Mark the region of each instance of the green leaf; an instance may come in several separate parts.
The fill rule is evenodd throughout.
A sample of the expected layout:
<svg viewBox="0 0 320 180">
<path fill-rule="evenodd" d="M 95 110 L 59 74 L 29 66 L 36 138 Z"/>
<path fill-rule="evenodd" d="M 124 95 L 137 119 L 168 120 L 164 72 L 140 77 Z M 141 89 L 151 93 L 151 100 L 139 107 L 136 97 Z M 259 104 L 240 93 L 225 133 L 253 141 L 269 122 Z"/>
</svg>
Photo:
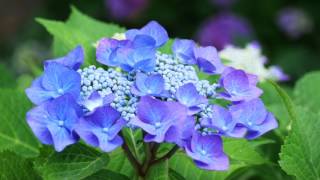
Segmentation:
<svg viewBox="0 0 320 180">
<path fill-rule="evenodd" d="M 104 169 L 102 170 L 101 170 L 94 174 L 84 179 L 85 180 L 96 180 L 100 179 L 107 180 L 131 180 L 128 177 L 123 175 L 109 170 Z"/>
<path fill-rule="evenodd" d="M 242 162 L 243 163 L 250 165 L 262 164 L 267 162 L 255 149 L 255 143 L 253 143 L 254 141 L 251 143 L 248 141 L 244 139 L 240 139 L 224 138 L 224 143 L 223 141 L 224 146 L 224 150 L 226 154 L 230 157 L 230 159 Z"/>
<path fill-rule="evenodd" d="M 79 29 L 78 30 L 87 34 L 92 42 L 96 42 L 98 40 L 103 37 L 110 37 L 114 35 L 116 33 L 121 33 L 125 31 L 125 29 L 115 24 L 109 23 L 108 24 L 101 21 L 99 21 L 88 16 L 84 14 L 77 9 L 73 6 L 71 8 L 71 14 L 66 23 L 66 24 L 71 27 Z"/>
<path fill-rule="evenodd" d="M 100 38 L 105 37 L 110 37 L 114 34 L 124 32 L 125 29 L 113 24 L 107 24 L 100 21 L 94 19 L 82 13 L 74 7 L 72 7 L 72 12 L 69 18 L 66 22 L 56 21 L 37 18 L 37 21 L 45 27 L 49 33 L 53 35 L 53 51 L 55 56 L 62 56 L 66 54 L 78 45 L 82 45 L 84 49 L 85 53 L 85 59 L 84 66 L 96 64 L 95 57 L 95 49 L 94 45 Z"/>
<path fill-rule="evenodd" d="M 0 150 L 9 150 L 14 152 L 24 157 L 35 157 L 39 155 L 39 147 L 40 145 L 27 124 L 25 119 L 26 113 L 32 106 L 28 99 L 26 97 L 24 93 L 13 89 L 0 89 L 0 113 L 1 111 L 0 120 L 1 124 L 0 129 Z"/>
<path fill-rule="evenodd" d="M 307 107 L 314 111 L 319 112 L 320 102 L 320 93 L 319 95 L 320 89 L 320 83 L 319 85 L 320 79 L 320 71 L 316 71 L 318 72 L 313 72 L 309 73 L 299 80 L 296 84 L 294 91 L 294 95 L 296 103 L 305 107 Z"/>
<path fill-rule="evenodd" d="M 98 152 L 98 151 L 90 147 L 86 146 L 82 144 L 77 144 L 66 148 L 63 152 L 58 153 L 58 152 L 50 151 L 45 153 L 36 161 L 35 165 L 36 169 L 39 173 L 45 179 L 81 179 L 89 176 L 103 169 L 107 165 L 109 158 L 107 154 Z"/>
<path fill-rule="evenodd" d="M 56 43 L 58 42 L 59 43 L 53 47 L 55 47 L 60 45 L 64 48 L 59 51 L 59 56 L 67 54 L 67 53 L 78 45 L 82 45 L 84 49 L 85 53 L 85 65 L 94 64 L 95 57 L 95 53 L 93 45 L 94 42 L 90 41 L 89 35 L 85 33 L 76 28 L 71 27 L 64 23 L 59 21 L 40 19 L 42 18 L 37 18 L 37 21 L 41 24 L 46 28 L 48 32 L 52 34 Z"/>
<path fill-rule="evenodd" d="M 122 128 L 123 139 L 124 137 L 125 141 L 130 149 L 130 150 L 133 154 L 138 160 L 138 161 L 142 160 L 142 157 L 140 157 L 140 152 L 143 151 L 143 143 L 138 141 L 143 139 L 142 135 L 142 131 L 141 130 L 133 131 L 132 129 L 128 128 L 124 128 L 123 130 Z"/>
<path fill-rule="evenodd" d="M 40 180 L 40 176 L 34 171 L 32 161 L 28 159 L 25 159 L 13 153 L 8 151 L 5 151 L 0 153 L 0 179 L 4 180 L 8 180 L 17 179 L 17 180 L 21 179 L 25 179 Z"/>
<path fill-rule="evenodd" d="M 300 107 L 301 108 L 297 108 L 297 119 L 293 121 L 291 131 L 286 139 L 284 144 L 281 149 L 279 165 L 290 175 L 294 175 L 297 179 L 306 180 L 320 180 L 320 140 L 319 142 L 320 133 L 319 129 L 320 125 L 320 114 L 316 113 L 309 109 Z"/>
<path fill-rule="evenodd" d="M 185 180 L 185 178 L 180 174 L 174 170 L 170 168 L 169 170 L 169 174 L 170 180 Z"/>
<path fill-rule="evenodd" d="M 122 150 L 123 149 L 118 149 L 109 154 L 110 156 L 110 160 L 106 168 L 114 172 L 120 173 L 132 179 L 137 178 L 137 176 L 132 166 Z"/>
<path fill-rule="evenodd" d="M 159 47 L 159 51 L 163 53 L 170 54 L 172 53 L 172 48 L 171 50 L 172 46 L 172 45 L 174 41 L 173 39 L 169 39 L 166 43 L 165 45 L 160 48 Z"/>
<path fill-rule="evenodd" d="M 15 80 L 13 75 L 4 64 L 0 63 L 0 70 L 1 74 L 0 79 L 0 87 L 3 88 L 10 88 L 15 87 Z"/>
<path fill-rule="evenodd" d="M 244 166 L 245 165 L 240 163 L 236 164 L 232 164 L 229 170 L 227 171 L 212 171 L 204 170 L 200 169 L 194 165 L 193 161 L 183 153 L 181 152 L 177 152 L 169 161 L 169 167 L 178 173 L 186 179 L 189 180 L 201 180 L 205 179 L 222 180 L 229 176 L 231 173 L 240 168 Z"/>
<path fill-rule="evenodd" d="M 158 163 L 151 166 L 147 173 L 146 178 L 148 180 L 169 180 L 169 164 L 168 160 L 164 160 L 164 161 Z"/>
</svg>

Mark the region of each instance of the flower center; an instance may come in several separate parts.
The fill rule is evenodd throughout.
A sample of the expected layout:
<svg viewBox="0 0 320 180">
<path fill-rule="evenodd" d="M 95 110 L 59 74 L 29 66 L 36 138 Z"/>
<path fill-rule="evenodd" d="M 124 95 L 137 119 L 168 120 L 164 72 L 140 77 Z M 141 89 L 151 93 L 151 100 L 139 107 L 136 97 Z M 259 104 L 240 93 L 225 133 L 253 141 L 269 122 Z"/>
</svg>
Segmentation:
<svg viewBox="0 0 320 180">
<path fill-rule="evenodd" d="M 160 128 L 162 124 L 160 123 L 162 122 L 156 122 L 154 125 L 156 129 Z"/>
<path fill-rule="evenodd" d="M 60 88 L 59 87 L 58 92 L 59 94 L 63 94 L 64 92 L 64 90 Z"/>
<path fill-rule="evenodd" d="M 201 155 L 205 156 L 207 153 L 208 152 L 202 149 L 200 152 Z"/>
<path fill-rule="evenodd" d="M 109 128 L 106 127 L 101 130 L 105 133 L 108 133 L 109 132 Z"/>
<path fill-rule="evenodd" d="M 58 126 L 62 127 L 63 125 L 64 127 L 64 121 L 60 120 L 58 122 Z"/>
</svg>

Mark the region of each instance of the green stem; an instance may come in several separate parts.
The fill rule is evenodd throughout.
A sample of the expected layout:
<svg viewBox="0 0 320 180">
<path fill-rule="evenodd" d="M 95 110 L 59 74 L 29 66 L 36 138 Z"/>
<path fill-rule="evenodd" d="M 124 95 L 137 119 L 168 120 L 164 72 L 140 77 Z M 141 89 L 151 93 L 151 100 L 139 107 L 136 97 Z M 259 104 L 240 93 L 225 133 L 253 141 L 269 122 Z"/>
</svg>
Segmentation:
<svg viewBox="0 0 320 180">
<path fill-rule="evenodd" d="M 168 153 L 158 159 L 154 160 L 150 163 L 150 166 L 154 164 L 158 163 L 167 159 L 169 159 L 175 154 L 178 149 L 179 151 L 179 146 L 175 145 Z"/>
</svg>

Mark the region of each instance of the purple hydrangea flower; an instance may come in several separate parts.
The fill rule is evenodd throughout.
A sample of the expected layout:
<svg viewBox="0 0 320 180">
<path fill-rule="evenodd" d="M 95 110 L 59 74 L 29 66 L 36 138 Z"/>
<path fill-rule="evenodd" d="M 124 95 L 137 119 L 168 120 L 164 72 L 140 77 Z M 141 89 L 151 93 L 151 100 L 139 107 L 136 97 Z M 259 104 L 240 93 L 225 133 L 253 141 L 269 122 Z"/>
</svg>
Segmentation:
<svg viewBox="0 0 320 180">
<path fill-rule="evenodd" d="M 79 119 L 81 115 L 77 104 L 72 95 L 67 94 L 57 98 L 52 101 L 46 102 L 34 108 L 27 113 L 27 122 L 38 139 L 44 144 L 53 145 L 56 151 L 62 151 L 65 147 L 78 141 L 78 136 L 74 132 L 74 128 Z"/>
<path fill-rule="evenodd" d="M 136 80 L 134 84 L 131 89 L 131 92 L 136 95 L 139 96 L 151 95 L 154 96 L 169 96 L 168 92 L 166 91 L 165 90 L 165 82 L 163 77 L 159 74 L 147 75 L 143 73 L 138 73 L 136 76 Z"/>
<path fill-rule="evenodd" d="M 194 50 L 194 55 L 196 59 L 199 69 L 203 72 L 209 74 L 219 74 L 223 72 L 224 68 L 224 66 L 221 61 L 217 52 L 216 48 L 215 48 L 211 46 L 206 46 L 208 47 L 195 47 Z"/>
<path fill-rule="evenodd" d="M 232 68 L 227 68 L 224 72 L 221 77 L 221 82 L 220 80 L 221 87 L 225 88 L 224 89 L 224 92 L 220 93 L 220 97 L 221 97 L 227 100 L 234 101 L 246 101 L 257 98 L 258 97 L 262 94 L 262 90 L 256 87 L 258 80 L 256 76 L 247 74 L 244 71 L 240 70 L 236 70 Z"/>
<path fill-rule="evenodd" d="M 185 119 L 181 118 L 167 131 L 165 139 L 166 142 L 174 143 L 178 145 L 179 147 L 184 148 L 189 139 L 191 138 L 193 133 L 195 129 L 195 124 L 196 122 L 194 116 L 187 116 Z"/>
<path fill-rule="evenodd" d="M 80 96 L 81 77 L 77 72 L 70 69 L 62 65 L 55 62 L 50 62 L 46 67 L 43 75 L 33 81 L 32 86 L 26 89 L 26 93 L 30 100 L 35 104 L 40 104 L 48 100 L 51 100 L 58 97 L 68 93 L 76 99 Z"/>
<path fill-rule="evenodd" d="M 286 74 L 285 74 L 281 67 L 277 66 L 273 65 L 275 66 L 270 66 L 269 69 L 270 75 L 271 73 L 272 79 L 274 79 L 280 81 L 287 81 L 291 78 Z"/>
<path fill-rule="evenodd" d="M 246 132 L 246 128 L 240 126 L 236 126 L 237 122 L 238 122 L 237 119 L 233 118 L 231 114 L 227 109 L 217 105 L 213 105 L 212 108 L 212 116 L 213 117 L 204 119 L 201 121 L 201 125 L 208 128 L 212 129 L 215 133 L 216 134 L 231 137 L 239 138 L 244 137 L 244 136 Z"/>
<path fill-rule="evenodd" d="M 229 161 L 227 156 L 223 151 L 222 139 L 219 136 L 215 135 L 207 135 L 203 136 L 195 131 L 188 145 L 185 149 L 187 154 L 193 159 L 196 165 L 200 168 L 208 170 L 227 170 L 229 166 Z"/>
<path fill-rule="evenodd" d="M 98 108 L 91 114 L 80 119 L 79 123 L 77 125 L 75 130 L 84 141 L 89 144 L 95 147 L 98 147 L 105 152 L 109 152 L 122 145 L 123 141 L 121 137 L 118 134 L 121 129 L 126 125 L 126 121 L 121 117 L 120 113 L 113 108 L 109 106 L 104 106 Z"/>
<path fill-rule="evenodd" d="M 120 20 L 133 18 L 134 17 L 137 15 L 147 7 L 149 1 L 147 0 L 105 0 L 106 6 L 110 13 L 112 17 L 113 17 Z"/>
<path fill-rule="evenodd" d="M 187 64 L 196 64 L 196 60 L 194 56 L 194 48 L 196 44 L 195 45 L 194 41 L 186 39 L 175 39 L 174 44 L 173 42 L 172 49 L 173 53 L 182 63 Z"/>
<path fill-rule="evenodd" d="M 82 47 L 81 46 L 77 46 L 76 48 L 69 52 L 66 56 L 62 57 L 56 59 L 46 60 L 44 64 L 45 64 L 45 68 L 46 67 L 51 63 L 55 62 L 61 64 L 74 70 L 78 70 L 83 63 L 84 61 L 84 52 Z"/>
<path fill-rule="evenodd" d="M 95 111 L 96 108 L 101 107 L 107 105 L 108 105 L 114 100 L 115 96 L 114 94 L 110 94 L 105 96 L 101 96 L 99 92 L 95 91 L 93 92 L 92 92 L 90 96 L 81 103 L 89 112 L 91 112 Z"/>
<path fill-rule="evenodd" d="M 141 35 L 152 37 L 156 42 L 156 47 L 159 47 L 163 45 L 167 42 L 169 38 L 167 33 L 165 29 L 157 22 L 156 21 L 152 21 L 150 22 L 142 28 L 140 29 L 132 29 L 127 31 L 126 34 L 126 38 L 132 41 L 138 36 Z"/>
<path fill-rule="evenodd" d="M 191 115 L 198 113 L 202 109 L 198 106 L 200 105 L 207 104 L 208 101 L 204 96 L 200 95 L 193 83 L 188 83 L 184 85 L 180 87 L 179 87 L 176 93 L 176 97 L 179 102 L 184 105 L 188 108 L 188 114 Z"/>
<path fill-rule="evenodd" d="M 186 108 L 176 102 L 167 102 L 156 99 L 149 96 L 142 96 L 137 108 L 137 118 L 131 121 L 132 125 L 142 128 L 147 133 L 144 139 L 147 143 L 153 141 L 159 143 L 165 141 L 165 136 L 170 127 L 171 127 L 180 119 L 185 119 L 187 114 L 186 112 Z"/>
<path fill-rule="evenodd" d="M 155 55 L 156 51 L 155 46 L 156 41 L 152 37 L 144 35 L 138 35 L 132 40 L 119 40 L 107 38 L 102 38 L 99 42 L 96 53 L 97 61 L 103 64 L 110 66 L 117 66 L 122 68 L 123 70 L 128 71 L 141 70 L 147 72 L 152 71 L 155 66 Z"/>
<path fill-rule="evenodd" d="M 281 29 L 283 31 L 287 34 L 286 35 L 293 39 L 297 39 L 305 34 L 310 33 L 313 29 L 313 23 L 311 19 L 303 10 L 297 8 L 291 7 L 287 7 L 289 8 L 282 9 L 279 13 L 277 21 L 278 25 Z"/>
<path fill-rule="evenodd" d="M 239 39 L 244 40 L 248 39 L 248 40 L 252 39 L 252 30 L 250 24 L 242 18 L 232 14 L 227 13 L 223 13 L 207 20 L 200 28 L 198 33 L 197 38 L 201 45 L 208 46 L 214 46 L 219 50 L 223 49 L 226 45 L 235 44 Z"/>
<path fill-rule="evenodd" d="M 254 99 L 252 100 L 247 102 L 243 102 L 232 106 L 230 107 L 230 111 L 233 117 L 233 118 L 237 119 L 238 123 L 239 124 L 247 128 L 248 131 L 245 137 L 248 139 L 252 139 L 256 138 L 269 131 L 278 127 L 278 123 L 277 122 L 272 114 L 273 113 L 267 112 L 267 111 L 263 103 L 260 99 Z"/>
</svg>

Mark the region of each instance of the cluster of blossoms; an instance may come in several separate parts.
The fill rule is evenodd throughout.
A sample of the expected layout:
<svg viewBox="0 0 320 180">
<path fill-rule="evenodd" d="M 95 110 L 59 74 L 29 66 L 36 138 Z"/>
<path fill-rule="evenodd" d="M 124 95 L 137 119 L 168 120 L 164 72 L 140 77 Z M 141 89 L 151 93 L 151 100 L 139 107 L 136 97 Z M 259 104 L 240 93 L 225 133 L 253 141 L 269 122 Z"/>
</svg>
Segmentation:
<svg viewBox="0 0 320 180">
<path fill-rule="evenodd" d="M 276 66 L 265 67 L 266 64 L 268 60 L 262 53 L 261 49 L 259 44 L 254 42 L 249 44 L 244 48 L 241 48 L 231 45 L 226 46 L 223 50 L 222 49 L 219 53 L 220 58 L 223 59 L 225 65 L 233 67 L 239 69 L 241 69 L 247 72 L 258 76 L 260 81 L 262 81 L 266 79 L 269 79 L 277 81 L 286 81 L 290 78 L 285 74 L 280 67 Z"/>
<path fill-rule="evenodd" d="M 229 162 L 228 157 L 223 151 L 222 136 L 238 138 L 254 139 L 277 127 L 277 122 L 272 114 L 267 111 L 263 103 L 258 97 L 263 93 L 256 85 L 258 81 L 257 76 L 249 74 L 242 70 L 232 68 L 223 65 L 215 48 L 211 46 L 203 47 L 199 46 L 193 41 L 185 39 L 176 39 L 172 47 L 172 55 L 160 53 L 157 49 L 165 44 L 168 39 L 167 31 L 156 22 L 152 21 L 141 29 L 128 30 L 125 34 L 125 39 L 103 38 L 99 40 L 96 50 L 96 60 L 106 66 L 102 67 L 91 66 L 80 69 L 84 59 L 83 49 L 79 46 L 64 57 L 45 61 L 43 75 L 37 78 L 26 91 L 28 97 L 36 106 L 27 113 L 27 121 L 33 132 L 43 144 L 53 145 L 56 151 L 62 151 L 66 146 L 76 143 L 80 139 L 92 146 L 97 147 L 106 152 L 112 151 L 124 143 L 120 131 L 125 127 L 144 131 L 144 142 L 151 142 L 160 143 L 164 142 L 176 144 L 190 156 L 198 167 L 209 170 L 228 170 Z M 197 70 L 217 77 L 218 81 L 214 83 L 204 80 L 200 80 L 197 76 Z M 215 103 L 217 98 L 225 102 L 221 104 Z"/>
</svg>

